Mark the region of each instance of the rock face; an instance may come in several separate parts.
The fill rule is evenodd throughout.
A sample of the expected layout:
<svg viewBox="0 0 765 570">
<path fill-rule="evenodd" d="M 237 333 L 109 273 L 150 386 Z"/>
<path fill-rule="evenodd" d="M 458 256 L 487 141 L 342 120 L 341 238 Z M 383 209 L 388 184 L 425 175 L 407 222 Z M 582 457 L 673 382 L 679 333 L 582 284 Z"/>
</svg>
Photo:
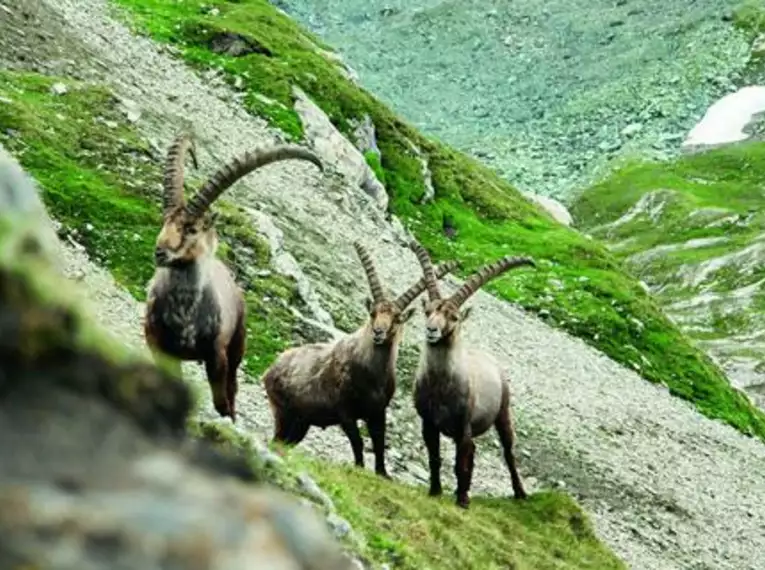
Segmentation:
<svg viewBox="0 0 765 570">
<path fill-rule="evenodd" d="M 330 164 L 348 180 L 354 182 L 367 194 L 372 198 L 380 210 L 386 211 L 388 203 L 388 196 L 385 188 L 376 176 L 360 151 L 337 130 L 323 111 L 298 87 L 292 87 L 295 98 L 295 109 L 302 121 L 306 138 L 317 151 L 323 159 Z"/>
<path fill-rule="evenodd" d="M 759 176 L 747 176 L 750 164 L 760 162 L 765 154 L 760 146 L 744 146 L 732 151 L 712 151 L 683 159 L 682 166 L 656 164 L 637 171 L 637 179 L 667 180 L 672 172 L 672 187 L 648 190 L 634 200 L 619 217 L 600 224 L 585 219 L 586 229 L 590 234 L 607 242 L 614 253 L 623 258 L 629 269 L 644 282 L 664 307 L 665 313 L 720 365 L 733 385 L 744 391 L 761 407 L 765 408 L 765 340 L 765 320 L 760 309 L 765 281 L 761 274 L 765 259 L 765 238 L 759 208 L 751 208 L 758 202 L 762 202 Z M 614 190 L 632 185 L 617 174 L 612 181 Z M 720 170 L 724 163 L 728 168 Z"/>
<path fill-rule="evenodd" d="M 193 402 L 187 385 L 143 359 L 117 358 L 119 350 L 108 346 L 101 331 L 94 330 L 66 300 L 66 286 L 39 255 L 22 255 L 19 249 L 0 260 L 0 445 L 4 451 L 0 466 L 0 568 L 31 567 L 88 570 L 115 568 L 168 569 L 265 569 L 282 570 L 352 568 L 350 561 L 333 541 L 321 520 L 295 501 L 266 487 L 247 484 L 260 479 L 257 470 L 239 457 L 222 455 L 200 444 L 185 441 L 184 430 Z M 0 200 L 4 205 L 2 222 L 13 216 L 29 221 L 24 238 L 9 243 L 38 243 L 38 220 L 41 206 L 33 185 L 0 153 Z M 1 243 L 9 244 L 8 226 Z"/>
</svg>

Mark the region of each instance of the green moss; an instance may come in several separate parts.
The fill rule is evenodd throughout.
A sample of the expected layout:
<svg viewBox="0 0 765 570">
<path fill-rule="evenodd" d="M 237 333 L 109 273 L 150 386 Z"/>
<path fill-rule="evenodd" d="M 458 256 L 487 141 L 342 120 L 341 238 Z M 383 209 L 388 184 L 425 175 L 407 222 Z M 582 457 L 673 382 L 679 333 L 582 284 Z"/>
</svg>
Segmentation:
<svg viewBox="0 0 765 570">
<path fill-rule="evenodd" d="M 161 221 L 160 198 L 162 159 L 153 155 L 147 143 L 138 137 L 124 118 L 115 99 L 105 89 L 86 87 L 74 82 L 30 74 L 2 71 L 0 77 L 0 142 L 16 156 L 24 168 L 34 176 L 41 186 L 43 199 L 51 215 L 63 224 L 65 233 L 72 233 L 85 247 L 93 259 L 109 269 L 116 279 L 141 301 L 145 298 L 145 285 L 153 273 L 152 252 Z M 252 224 L 241 211 L 221 200 L 218 204 L 221 214 L 220 234 L 224 245 L 222 253 L 236 271 L 238 279 L 245 286 L 249 318 L 247 354 L 244 365 L 249 375 L 257 375 L 267 367 L 275 355 L 290 344 L 294 318 L 287 305 L 295 302 L 296 290 L 292 280 L 269 272 L 270 256 L 268 246 L 251 228 Z M 50 88 L 58 80 L 68 85 L 68 93 L 54 96 Z M 188 177 L 191 185 L 202 181 Z"/>
<path fill-rule="evenodd" d="M 386 184 L 385 170 L 383 169 L 380 157 L 377 153 L 371 150 L 369 150 L 364 153 L 364 157 L 367 163 L 370 167 L 380 182 L 384 185 Z"/>
<path fill-rule="evenodd" d="M 691 345 L 612 255 L 599 244 L 558 224 L 490 169 L 463 154 L 426 138 L 394 115 L 386 106 L 344 77 L 336 64 L 315 49 L 314 42 L 297 24 L 273 8 L 266 0 L 188 0 L 170 3 L 159 0 L 115 0 L 138 30 L 160 41 L 175 44 L 186 61 L 201 69 L 212 67 L 223 69 L 228 79 L 246 91 L 248 108 L 297 138 L 300 134 L 299 122 L 292 108 L 291 85 L 299 85 L 328 115 L 336 127 L 350 136 L 353 124 L 368 115 L 374 123 L 391 211 L 401 218 L 438 261 L 453 257 L 462 260 L 461 276 L 507 253 L 532 255 L 540 262 L 538 271 L 520 271 L 498 278 L 486 287 L 490 292 L 539 314 L 549 323 L 585 340 L 619 362 L 638 370 L 647 380 L 665 383 L 673 394 L 690 400 L 706 415 L 722 419 L 744 432 L 765 436 L 765 427 L 749 405 L 729 388 L 723 374 L 702 351 Z M 261 51 L 238 57 L 214 54 L 210 42 L 220 31 L 238 33 Z M 435 189 L 435 199 L 422 206 L 425 188 L 419 161 L 410 147 L 415 144 L 429 163 Z M 458 231 L 457 239 L 447 239 L 442 232 L 443 217 L 449 217 Z M 274 103 L 262 103 L 263 95 Z"/>
<path fill-rule="evenodd" d="M 747 0 L 739 5 L 733 12 L 733 19 L 734 25 L 752 39 L 755 39 L 765 32 L 765 6 L 757 0 Z"/>
<path fill-rule="evenodd" d="M 369 470 L 323 462 L 307 457 L 297 449 L 287 451 L 284 464 L 271 470 L 262 476 L 291 493 L 301 493 L 295 475 L 307 472 L 333 500 L 338 515 L 347 520 L 361 540 L 345 540 L 347 547 L 368 560 L 404 570 L 462 568 L 479 570 L 512 568 L 534 570 L 591 568 L 600 570 L 625 568 L 623 564 L 597 541 L 589 521 L 572 499 L 562 492 L 539 492 L 522 503 L 509 498 L 473 498 L 469 511 L 456 507 L 448 493 L 439 499 L 430 498 L 424 486 L 406 486 L 380 478 Z M 224 450 L 241 449 L 260 470 L 264 469 L 262 461 L 252 457 L 253 449 L 247 438 L 221 426 L 200 422 L 193 429 Z"/>
</svg>

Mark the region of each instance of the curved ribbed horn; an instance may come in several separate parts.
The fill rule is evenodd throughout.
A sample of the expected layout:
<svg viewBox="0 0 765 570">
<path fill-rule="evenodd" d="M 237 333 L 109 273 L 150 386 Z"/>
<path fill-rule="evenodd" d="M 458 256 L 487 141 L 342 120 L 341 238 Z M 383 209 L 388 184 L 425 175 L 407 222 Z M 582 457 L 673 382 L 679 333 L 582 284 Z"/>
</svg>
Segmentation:
<svg viewBox="0 0 765 570">
<path fill-rule="evenodd" d="M 522 257 L 506 256 L 495 262 L 484 266 L 467 279 L 465 283 L 448 299 L 458 307 L 460 306 L 483 285 L 493 278 L 510 269 L 526 265 L 536 267 L 534 260 L 528 257 Z"/>
<path fill-rule="evenodd" d="M 415 241 L 413 241 L 408 245 L 415 253 L 422 268 L 430 300 L 436 300 L 441 298 L 432 262 L 427 252 L 424 247 Z"/>
<path fill-rule="evenodd" d="M 396 299 L 395 303 L 399 311 L 403 311 L 426 287 L 426 280 L 423 276 L 418 282 L 413 285 Z M 435 275 L 436 279 L 440 279 L 455 269 L 459 266 L 459 262 L 455 260 L 451 260 L 439 265 L 435 269 Z"/>
<path fill-rule="evenodd" d="M 356 241 L 353 244 L 359 257 L 367 277 L 374 303 L 378 303 L 384 299 L 384 295 L 383 288 L 373 261 L 370 255 L 360 242 Z"/>
<path fill-rule="evenodd" d="M 187 205 L 187 210 L 190 216 L 195 217 L 201 216 L 221 194 L 241 178 L 258 168 L 273 162 L 290 159 L 299 159 L 311 162 L 323 171 L 324 167 L 317 155 L 305 148 L 295 145 L 280 145 L 271 147 L 255 149 L 235 158 L 216 172 L 194 196 Z"/>
<path fill-rule="evenodd" d="M 189 133 L 182 133 L 176 137 L 168 150 L 165 164 L 163 180 L 163 212 L 165 217 L 184 204 L 184 162 L 187 152 L 191 155 L 194 168 L 198 168 L 194 141 Z"/>
</svg>

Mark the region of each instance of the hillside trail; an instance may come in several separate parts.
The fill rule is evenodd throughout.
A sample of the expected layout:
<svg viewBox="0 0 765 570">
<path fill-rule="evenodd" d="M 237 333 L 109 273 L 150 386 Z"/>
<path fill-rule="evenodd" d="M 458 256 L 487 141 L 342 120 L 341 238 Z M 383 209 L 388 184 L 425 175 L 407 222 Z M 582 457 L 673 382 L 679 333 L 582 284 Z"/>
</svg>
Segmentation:
<svg viewBox="0 0 765 570">
<path fill-rule="evenodd" d="M 649 570 L 702 569 L 765 570 L 765 444 L 700 415 L 687 403 L 614 362 L 590 346 L 481 291 L 468 302 L 475 308 L 464 329 L 466 341 L 491 351 L 512 377 L 522 471 L 532 489 L 561 485 L 578 498 L 592 518 L 599 535 L 633 568 Z M 0 22 L 0 35 L 11 39 L 1 57 L 24 66 L 107 83 L 119 97 L 131 100 L 141 114 L 135 124 L 141 134 L 164 149 L 180 127 L 190 123 L 198 136 L 201 173 L 206 174 L 236 153 L 279 137 L 260 120 L 249 115 L 227 87 L 209 76 L 200 76 L 151 40 L 136 36 L 113 16 L 113 8 L 104 0 L 21 0 Z M 253 224 L 261 228 L 271 223 L 283 233 L 283 247 L 295 257 L 321 303 L 333 315 L 343 307 L 360 323 L 367 284 L 350 242 L 358 238 L 369 247 L 386 284 L 398 293 L 420 276 L 419 265 L 397 231 L 358 189 L 331 175 L 320 176 L 311 165 L 292 162 L 271 165 L 250 175 L 229 191 L 228 199 L 253 209 Z M 80 282 L 94 317 L 127 344 L 144 351 L 141 326 L 143 307 L 79 249 L 71 245 L 66 248 L 66 271 Z M 389 416 L 390 471 L 397 480 L 418 483 L 427 477 L 426 456 L 411 398 L 410 380 L 403 377 Z M 510 482 L 493 433 L 479 440 L 472 493 L 511 495 Z M 238 404 L 241 426 L 263 441 L 271 436 L 272 421 L 263 390 L 253 379 L 243 378 Z M 323 458 L 350 463 L 350 447 L 338 428 L 311 431 L 301 447 Z M 183 373 L 200 388 L 202 415 L 215 418 L 200 366 L 186 363 Z M 422 317 L 419 310 L 405 331 L 404 354 L 415 355 L 422 335 Z M 444 483 L 453 486 L 453 445 L 443 439 Z M 453 291 L 461 280 L 445 279 L 444 291 Z"/>
</svg>

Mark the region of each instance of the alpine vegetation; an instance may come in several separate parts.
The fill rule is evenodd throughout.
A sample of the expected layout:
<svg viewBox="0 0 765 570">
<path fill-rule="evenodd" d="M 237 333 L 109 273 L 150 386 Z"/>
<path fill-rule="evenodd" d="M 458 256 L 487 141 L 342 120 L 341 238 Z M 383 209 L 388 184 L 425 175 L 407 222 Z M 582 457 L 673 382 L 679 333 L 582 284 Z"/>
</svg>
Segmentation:
<svg viewBox="0 0 765 570">
<path fill-rule="evenodd" d="M 314 153 L 300 146 L 282 145 L 255 149 L 235 158 L 218 170 L 186 204 L 184 196 L 184 159 L 190 153 L 196 168 L 195 144 L 189 134 L 180 134 L 168 149 L 163 182 L 163 224 L 156 241 L 154 275 L 148 284 L 144 329 L 146 341 L 156 359 L 161 352 L 175 359 L 177 375 L 181 375 L 180 360 L 204 362 L 216 412 L 236 422 L 235 399 L 238 388 L 236 374 L 246 348 L 245 303 L 243 291 L 237 284 L 231 270 L 216 256 L 218 237 L 215 227 L 216 213 L 210 211 L 210 206 L 223 192 L 248 173 L 272 162 L 288 159 L 299 159 L 311 162 L 323 170 L 322 163 Z"/>
<path fill-rule="evenodd" d="M 275 420 L 274 440 L 295 445 L 304 438 L 311 426 L 327 427 L 339 424 L 350 442 L 356 466 L 364 467 L 363 444 L 356 420 L 365 420 L 373 446 L 376 473 L 389 478 L 384 459 L 387 408 L 394 394 L 396 386 L 395 370 L 399 343 L 403 333 L 403 326 L 411 317 L 415 309 L 406 307 L 427 287 L 423 277 L 393 301 L 384 292 L 378 273 L 368 252 L 358 241 L 353 244 L 366 274 L 372 297 L 367 299 L 368 319 L 354 332 L 335 342 L 309 344 L 289 349 L 282 353 L 264 374 L 263 380 Z M 458 263 L 451 260 L 433 271 L 434 278 L 439 279 L 457 267 Z"/>
<path fill-rule="evenodd" d="M 513 446 L 515 435 L 510 404 L 510 390 L 509 383 L 497 362 L 490 354 L 464 345 L 460 337 L 460 328 L 470 314 L 471 308 L 459 309 L 481 286 L 507 270 L 525 265 L 536 266 L 532 258 L 507 256 L 478 270 L 451 296 L 445 299 L 441 296 L 430 257 L 422 245 L 412 241 L 410 245 L 421 264 L 430 300 L 422 301 L 426 320 L 425 342 L 415 376 L 414 401 L 417 412 L 421 419 L 422 434 L 428 453 L 430 473 L 430 496 L 436 496 L 442 493 L 440 477 L 440 434 L 453 439 L 456 448 L 455 471 L 457 481 L 456 504 L 467 509 L 469 505 L 469 492 L 473 470 L 475 446 L 473 438 L 482 435 L 493 425 L 499 435 L 516 499 L 524 499 L 526 495 L 517 467 Z"/>
</svg>

